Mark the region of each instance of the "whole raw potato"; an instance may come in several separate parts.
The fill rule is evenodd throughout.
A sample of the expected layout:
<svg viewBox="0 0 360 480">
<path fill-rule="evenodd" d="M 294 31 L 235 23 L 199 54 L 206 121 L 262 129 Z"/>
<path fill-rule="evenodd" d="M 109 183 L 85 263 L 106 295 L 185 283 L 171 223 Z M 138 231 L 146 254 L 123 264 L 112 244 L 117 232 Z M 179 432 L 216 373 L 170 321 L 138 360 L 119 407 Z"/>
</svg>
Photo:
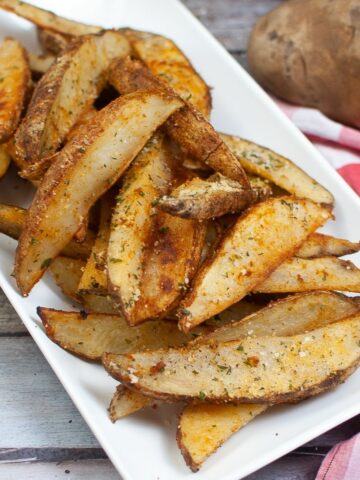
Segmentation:
<svg viewBox="0 0 360 480">
<path fill-rule="evenodd" d="M 251 34 L 248 50 L 249 65 L 255 78 L 263 87 L 279 97 L 291 103 L 314 107 L 336 120 L 360 128 L 360 0 L 289 0 L 258 20 Z"/>
</svg>

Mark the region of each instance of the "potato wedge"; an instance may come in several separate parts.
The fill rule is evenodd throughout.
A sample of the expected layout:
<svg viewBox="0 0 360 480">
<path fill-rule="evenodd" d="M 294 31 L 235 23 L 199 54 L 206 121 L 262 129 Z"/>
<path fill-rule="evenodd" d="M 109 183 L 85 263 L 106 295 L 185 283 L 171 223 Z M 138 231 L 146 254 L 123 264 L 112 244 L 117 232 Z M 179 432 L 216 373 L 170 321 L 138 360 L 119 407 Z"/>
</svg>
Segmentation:
<svg viewBox="0 0 360 480">
<path fill-rule="evenodd" d="M 194 400 L 212 403 L 236 402 L 273 404 L 298 401 L 333 388 L 343 381 L 356 369 L 360 362 L 360 313 L 348 318 L 307 333 L 289 337 L 248 337 L 235 341 L 204 344 L 193 348 L 189 345 L 181 347 L 121 355 L 105 354 L 102 361 L 109 374 L 130 388 L 154 398 L 172 401 L 181 400 Z"/>
<path fill-rule="evenodd" d="M 38 55 L 33 53 L 29 53 L 29 63 L 32 74 L 37 78 L 41 77 L 41 76 L 47 72 L 55 60 L 55 57 L 51 55 Z"/>
<path fill-rule="evenodd" d="M 71 36 L 96 33 L 102 30 L 101 27 L 93 26 L 66 19 L 57 15 L 52 12 L 45 10 L 20 0 L 0 0 L 0 9 L 8 11 L 28 20 L 38 26 L 52 31 Z"/>
<path fill-rule="evenodd" d="M 0 95 L 1 99 L 0 110 L 0 143 L 3 143 L 11 137 L 17 127 L 28 96 L 30 92 L 31 82 L 31 77 L 28 58 L 26 51 L 17 40 L 9 37 L 4 39 L 0 45 Z"/>
<path fill-rule="evenodd" d="M 38 307 L 37 311 L 44 325 L 47 334 L 49 338 L 66 350 L 83 358 L 100 362 L 102 355 L 106 352 L 127 353 L 157 348 L 181 345 L 193 337 L 186 335 L 179 331 L 175 323 L 167 321 L 152 321 L 136 327 L 129 327 L 124 319 L 118 315 L 110 315 L 80 312 L 66 312 L 42 307 Z M 198 328 L 198 334 L 206 331 L 206 327 Z"/>
<path fill-rule="evenodd" d="M 111 61 L 115 58 L 127 55 L 129 51 L 128 43 L 121 34 L 111 31 L 95 36 L 85 36 L 74 41 L 50 68 L 37 84 L 27 112 L 15 136 L 17 149 L 20 155 L 29 166 L 22 174 L 27 178 L 40 178 L 51 162 L 51 158 L 63 141 L 68 133 L 82 115 L 91 106 L 106 82 L 106 72 Z"/>
<path fill-rule="evenodd" d="M 296 256 L 302 258 L 314 258 L 326 256 L 332 256 L 339 257 L 355 253 L 360 250 L 360 242 L 352 242 L 348 240 L 336 238 L 331 236 L 318 233 L 312 233 L 296 253 Z"/>
<path fill-rule="evenodd" d="M 360 270 L 353 263 L 333 257 L 319 257 L 321 258 L 308 259 L 294 258 L 286 261 L 270 274 L 267 279 L 255 288 L 254 291 L 263 293 L 300 292 L 311 290 L 335 290 L 351 292 L 360 292 Z"/>
<path fill-rule="evenodd" d="M 128 389 L 120 384 L 117 388 L 113 396 L 109 406 L 109 414 L 110 418 L 113 423 L 122 418 L 142 409 L 142 408 L 156 404 L 156 401 L 153 399 L 137 393 Z"/>
<path fill-rule="evenodd" d="M 203 162 L 216 171 L 238 182 L 245 188 L 249 188 L 249 182 L 239 160 L 233 155 L 205 117 L 184 99 L 184 107 L 170 117 L 165 126 L 168 134 L 182 149 L 183 153 Z M 154 76 L 146 66 L 138 61 L 134 61 L 129 58 L 115 60 L 112 64 L 109 75 L 109 81 L 119 93 L 124 94 L 143 89 L 153 89 L 174 94 L 173 90 L 159 78 Z"/>
<path fill-rule="evenodd" d="M 172 191 L 170 195 L 165 195 L 160 198 L 157 204 L 162 210 L 173 215 L 185 218 L 190 218 L 198 220 L 204 220 L 218 217 L 230 213 L 234 213 L 243 209 L 251 203 L 254 203 L 264 198 L 264 189 L 244 189 L 239 183 L 224 176 L 218 173 L 213 175 L 206 180 L 196 177 L 186 182 L 179 187 Z M 266 196 L 270 195 L 270 190 Z"/>
<path fill-rule="evenodd" d="M 150 318 L 160 318 L 166 316 L 178 305 L 185 294 L 198 268 L 201 258 L 201 254 L 204 244 L 207 224 L 172 216 L 160 210 L 156 216 L 156 222 L 153 230 L 153 234 L 147 246 L 144 257 L 144 268 L 141 286 L 141 294 L 135 305 L 134 317 L 137 324 Z"/>
<path fill-rule="evenodd" d="M 301 334 L 340 320 L 359 311 L 359 306 L 350 298 L 340 294 L 326 292 L 312 292 L 290 296 L 286 298 L 272 303 L 264 308 L 242 320 L 218 329 L 195 339 L 192 343 L 199 343 L 211 340 L 216 341 L 223 341 L 234 340 L 248 336 L 263 336 L 274 335 L 288 336 Z M 216 451 L 218 447 L 234 433 L 244 426 L 256 416 L 265 410 L 267 406 L 259 404 L 215 405 L 200 404 L 186 406 L 181 414 L 177 434 L 178 445 L 187 464 L 193 471 L 197 471 L 207 457 Z M 114 416 L 117 411 L 126 415 L 126 407 L 129 402 L 128 410 L 132 413 L 137 403 L 142 407 L 137 394 L 132 404 L 128 399 L 119 400 L 119 410 L 115 408 L 115 395 L 113 399 Z"/>
<path fill-rule="evenodd" d="M 86 263 L 83 260 L 73 259 L 61 256 L 58 256 L 52 263 L 49 268 L 49 270 L 57 286 L 60 288 L 64 295 L 77 302 L 81 303 L 82 301 L 81 297 L 78 292 L 78 286 Z"/>
<path fill-rule="evenodd" d="M 106 195 L 101 198 L 100 218 L 99 227 L 96 239 L 92 248 L 91 254 L 88 259 L 78 286 L 78 290 L 81 295 L 86 294 L 95 294 L 108 295 L 108 287 L 106 267 L 106 259 L 108 246 L 110 235 L 110 227 L 112 212 L 112 208 L 114 203 L 112 195 Z"/>
<path fill-rule="evenodd" d="M 15 275 L 21 292 L 25 296 L 40 278 L 53 259 L 59 254 L 72 237 L 96 200 L 115 183 L 154 132 L 182 103 L 175 98 L 161 93 L 145 92 L 138 92 L 115 100 L 93 117 L 87 125 L 86 131 L 75 137 L 57 154 L 56 159 L 48 171 L 36 194 L 27 216 L 25 226 L 19 240 L 16 257 Z"/>
<path fill-rule="evenodd" d="M 178 445 L 186 463 L 193 472 L 198 471 L 204 461 L 209 455 L 213 453 L 233 434 L 267 409 L 268 405 L 256 404 L 222 405 L 207 404 L 190 404 L 184 408 L 180 416 L 176 437 Z M 134 398 L 130 395 L 130 403 L 127 398 L 128 393 L 123 393 L 121 400 L 115 397 L 115 395 L 109 410 L 111 418 L 115 420 L 133 412 L 131 407 L 135 408 L 138 402 L 139 408 L 142 408 L 141 399 L 147 399 L 148 405 L 150 401 L 149 397 L 139 396 L 139 394 L 132 392 L 138 395 Z"/>
<path fill-rule="evenodd" d="M 4 204 L 0 204 L 0 232 L 16 240 L 18 240 L 23 229 L 26 221 L 27 210 L 19 207 Z M 64 247 L 61 253 L 64 256 L 75 259 L 87 259 L 91 253 L 91 249 L 95 239 L 94 232 L 88 230 L 86 239 L 80 244 L 72 240 Z"/>
<path fill-rule="evenodd" d="M 211 94 L 210 89 L 202 78 L 195 70 L 190 61 L 171 39 L 156 34 L 128 29 L 123 29 L 122 31 L 131 44 L 133 56 L 141 60 L 150 70 L 154 75 L 160 78 L 170 86 L 182 99 L 190 102 L 199 111 L 206 117 L 210 116 L 211 106 Z"/>
<path fill-rule="evenodd" d="M 47 54 L 58 56 L 60 54 L 66 49 L 70 42 L 73 38 L 71 36 L 60 34 L 62 33 L 57 32 L 44 28 L 37 27 L 37 36 L 40 44 L 44 52 Z"/>
<path fill-rule="evenodd" d="M 244 169 L 250 174 L 254 174 L 269 180 L 286 191 L 301 198 L 307 198 L 319 203 L 331 206 L 334 202 L 333 195 L 326 189 L 296 165 L 290 160 L 264 147 L 238 137 L 225 134 L 221 134 L 221 137 L 241 163 Z"/>
<path fill-rule="evenodd" d="M 105 296 L 104 295 L 88 294 L 83 294 L 81 298 L 81 302 L 84 308 L 88 313 L 92 313 L 111 314 L 118 315 L 118 308 L 116 308 L 109 294 Z"/>
<path fill-rule="evenodd" d="M 0 178 L 2 178 L 6 173 L 11 162 L 11 158 L 9 154 L 3 145 L 0 145 Z"/>
<path fill-rule="evenodd" d="M 316 291 L 297 294 L 272 302 L 263 308 L 246 317 L 218 328 L 212 332 L 195 339 L 191 342 L 198 344 L 214 340 L 223 342 L 234 340 L 248 336 L 258 337 L 267 336 L 291 336 L 301 334 L 324 326 L 354 314 L 359 311 L 359 306 L 351 298 L 339 293 L 324 291 Z"/>
<path fill-rule="evenodd" d="M 111 221 L 111 229 L 107 257 L 107 264 L 109 283 L 109 288 L 116 302 L 130 324 L 136 323 L 133 316 L 135 305 L 140 295 L 140 287 L 144 265 L 144 257 L 145 247 L 154 225 L 155 219 L 153 208 L 153 202 L 160 194 L 167 191 L 173 179 L 173 175 L 168 160 L 168 154 L 164 146 L 164 139 L 162 135 L 155 135 L 148 143 L 133 163 L 125 176 L 123 185 L 116 199 L 116 206 Z"/>
<path fill-rule="evenodd" d="M 179 309 L 179 325 L 182 330 L 187 332 L 196 325 L 240 300 L 260 283 L 279 265 L 286 259 L 292 256 L 308 236 L 327 220 L 331 215 L 327 209 L 306 199 L 297 199 L 292 197 L 271 198 L 248 209 L 246 213 L 238 219 L 225 235 L 213 255 L 206 260 L 199 271 L 194 281 L 192 289 L 182 302 Z"/>
</svg>

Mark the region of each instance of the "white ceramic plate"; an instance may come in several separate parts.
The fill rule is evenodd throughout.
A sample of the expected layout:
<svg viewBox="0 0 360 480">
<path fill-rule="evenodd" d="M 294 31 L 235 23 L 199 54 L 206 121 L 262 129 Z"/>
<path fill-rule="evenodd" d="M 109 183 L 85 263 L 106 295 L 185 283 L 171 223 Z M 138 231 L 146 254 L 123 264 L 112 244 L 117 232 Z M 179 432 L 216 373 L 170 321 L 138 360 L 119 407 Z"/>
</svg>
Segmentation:
<svg viewBox="0 0 360 480">
<path fill-rule="evenodd" d="M 174 39 L 185 52 L 213 90 L 214 107 L 213 122 L 218 129 L 246 137 L 268 146 L 290 157 L 334 193 L 336 200 L 336 222 L 330 222 L 325 231 L 354 240 L 360 239 L 360 201 L 356 195 L 316 151 L 312 146 L 278 109 L 264 92 L 183 6 L 175 0 L 61 0 L 44 0 L 35 3 L 70 18 L 107 27 L 127 26 L 162 33 Z M 85 362 L 65 352 L 48 340 L 36 315 L 37 305 L 72 308 L 47 277 L 36 286 L 27 300 L 18 295 L 11 275 L 15 242 L 1 235 L 0 240 L 0 284 L 44 355 L 117 469 L 126 480 L 180 480 L 195 478 L 185 465 L 176 445 L 175 438 L 177 409 L 171 406 L 136 414 L 113 425 L 109 420 L 106 409 L 116 384 L 99 366 Z M 235 435 L 214 455 L 205 464 L 196 476 L 196 480 L 238 480 L 360 412 L 360 370 L 334 391 L 295 406 L 278 407 L 259 417 Z M 27 22 L 7 13 L 0 12 L 1 35 L 13 35 L 21 39 L 28 48 L 36 48 L 35 29 Z M 0 202 L 23 204 L 29 200 L 30 190 L 24 183 L 11 176 L 2 181 L 0 192 Z"/>
</svg>

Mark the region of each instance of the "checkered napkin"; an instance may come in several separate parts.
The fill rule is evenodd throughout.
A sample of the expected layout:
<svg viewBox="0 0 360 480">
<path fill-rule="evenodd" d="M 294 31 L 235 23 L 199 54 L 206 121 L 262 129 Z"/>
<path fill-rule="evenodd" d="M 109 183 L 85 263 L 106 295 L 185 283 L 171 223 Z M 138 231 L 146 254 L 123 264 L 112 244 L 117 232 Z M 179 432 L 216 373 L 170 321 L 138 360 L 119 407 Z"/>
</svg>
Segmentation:
<svg viewBox="0 0 360 480">
<path fill-rule="evenodd" d="M 304 134 L 311 140 L 314 145 L 320 152 L 354 190 L 360 195 L 360 131 L 343 125 L 330 119 L 317 110 L 311 108 L 307 108 L 289 105 L 277 99 L 273 98 L 275 102 L 281 109 Z M 360 471 L 358 477 L 360 480 Z"/>
<path fill-rule="evenodd" d="M 289 118 L 312 142 L 319 151 L 355 191 L 360 195 L 360 131 L 343 125 L 328 118 L 316 109 L 300 107 L 287 104 L 273 97 L 275 102 Z M 334 446 L 325 458 L 320 468 L 315 480 L 360 480 L 360 433 L 350 439 Z"/>
</svg>

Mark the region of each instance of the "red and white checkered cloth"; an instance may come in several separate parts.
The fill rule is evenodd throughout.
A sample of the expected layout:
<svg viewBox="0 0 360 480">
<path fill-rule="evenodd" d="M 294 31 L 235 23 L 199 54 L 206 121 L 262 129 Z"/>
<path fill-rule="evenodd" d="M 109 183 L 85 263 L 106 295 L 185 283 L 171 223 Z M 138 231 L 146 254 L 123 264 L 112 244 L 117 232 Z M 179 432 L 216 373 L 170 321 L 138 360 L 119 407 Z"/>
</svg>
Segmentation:
<svg viewBox="0 0 360 480">
<path fill-rule="evenodd" d="M 343 125 L 330 119 L 317 110 L 313 109 L 289 105 L 277 99 L 272 98 L 281 109 L 306 136 L 312 141 L 314 145 L 328 161 L 354 190 L 360 195 L 360 131 Z"/>
<path fill-rule="evenodd" d="M 277 99 L 272 98 L 281 109 L 293 122 L 312 142 L 319 151 L 355 191 L 360 195 L 360 131 L 340 124 L 330 119 L 317 110 L 313 109 L 289 105 Z M 325 458 L 320 468 L 315 480 L 360 480 L 360 433 L 350 439 L 334 446 Z"/>
</svg>

